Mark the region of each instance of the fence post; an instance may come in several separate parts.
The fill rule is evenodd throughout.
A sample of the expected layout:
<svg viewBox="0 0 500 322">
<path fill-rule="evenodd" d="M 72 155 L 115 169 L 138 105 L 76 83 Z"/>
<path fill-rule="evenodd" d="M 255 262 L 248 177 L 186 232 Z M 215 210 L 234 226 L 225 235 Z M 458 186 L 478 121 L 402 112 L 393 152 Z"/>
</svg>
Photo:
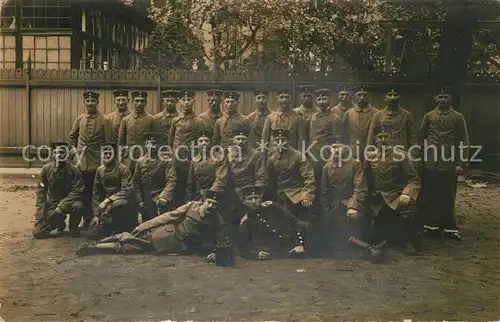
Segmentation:
<svg viewBox="0 0 500 322">
<path fill-rule="evenodd" d="M 158 113 L 162 111 L 162 107 L 161 88 L 161 56 L 159 53 L 158 57 L 157 70 L 158 74 L 157 77 L 157 83 L 158 107 L 158 111 L 155 111 Z"/>
<path fill-rule="evenodd" d="M 31 146 L 32 144 L 32 106 L 31 87 L 30 82 L 32 74 L 32 66 L 31 55 L 29 55 L 28 60 L 28 67 L 26 75 L 26 86 L 27 104 L 26 109 L 27 107 L 27 122 L 28 138 L 28 142 L 27 146 Z M 31 160 L 31 156 L 28 161 L 28 168 L 31 168 L 32 164 Z"/>
</svg>

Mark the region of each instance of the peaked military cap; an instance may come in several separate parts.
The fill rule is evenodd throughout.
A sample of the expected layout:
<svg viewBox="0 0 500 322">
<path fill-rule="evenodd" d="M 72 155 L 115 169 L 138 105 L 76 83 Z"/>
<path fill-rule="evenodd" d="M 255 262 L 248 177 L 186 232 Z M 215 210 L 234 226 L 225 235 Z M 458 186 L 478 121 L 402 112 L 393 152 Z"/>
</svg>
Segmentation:
<svg viewBox="0 0 500 322">
<path fill-rule="evenodd" d="M 56 149 L 62 147 L 68 148 L 67 147 L 70 145 L 67 142 L 63 141 L 55 141 L 57 142 L 52 142 L 50 145 L 51 149 L 55 150 Z"/>
<path fill-rule="evenodd" d="M 380 134 L 391 134 L 393 130 L 393 128 L 392 124 L 386 123 L 379 125 L 377 129 L 377 135 Z"/>
<path fill-rule="evenodd" d="M 100 94 L 96 92 L 92 91 L 87 91 L 83 93 L 84 100 L 85 99 L 90 98 L 99 99 Z"/>
<path fill-rule="evenodd" d="M 316 97 L 323 96 L 331 97 L 331 90 L 327 88 L 323 88 L 321 89 L 315 90 L 314 93 Z"/>
<path fill-rule="evenodd" d="M 207 90 L 207 92 L 206 92 L 209 97 L 214 97 L 212 96 L 218 97 L 222 97 L 223 95 L 223 91 L 218 89 L 210 89 L 212 90 Z"/>
<path fill-rule="evenodd" d="M 276 90 L 278 96 L 281 95 L 282 95 L 286 94 L 291 95 L 292 91 L 289 88 L 285 87 L 281 87 Z"/>
<path fill-rule="evenodd" d="M 161 97 L 164 98 L 171 98 L 178 99 L 179 97 L 179 91 L 170 89 L 169 90 L 165 90 L 161 92 Z"/>
<path fill-rule="evenodd" d="M 148 96 L 148 95 L 147 91 L 132 91 L 131 94 L 132 98 L 140 97 L 145 98 L 149 97 Z"/>
<path fill-rule="evenodd" d="M 358 93 L 362 93 L 367 94 L 368 92 L 366 90 L 366 86 L 364 85 L 360 85 L 355 88 L 355 92 L 356 94 Z"/>
<path fill-rule="evenodd" d="M 162 133 L 150 132 L 149 133 L 145 133 L 143 136 L 144 140 L 157 141 L 162 137 Z"/>
<path fill-rule="evenodd" d="M 390 99 L 394 99 L 395 100 L 400 98 L 400 95 L 396 88 L 392 88 L 387 92 L 386 97 L 386 98 Z"/>
<path fill-rule="evenodd" d="M 332 146 L 344 145 L 344 137 L 341 135 L 335 135 L 333 139 Z"/>
<path fill-rule="evenodd" d="M 249 129 L 248 129 L 245 127 L 241 126 L 232 130 L 231 137 L 241 136 L 245 136 L 248 137 L 249 133 Z"/>
<path fill-rule="evenodd" d="M 182 98 L 188 97 L 194 99 L 195 97 L 195 92 L 190 90 L 181 90 L 179 94 L 179 97 Z"/>
<path fill-rule="evenodd" d="M 199 138 L 205 137 L 210 139 L 211 140 L 213 135 L 213 131 L 206 129 L 201 131 L 200 131 L 198 135 L 198 139 Z"/>
<path fill-rule="evenodd" d="M 452 89 L 450 86 L 444 86 L 442 87 L 441 87 L 439 95 L 440 94 L 447 94 L 451 95 Z"/>
<path fill-rule="evenodd" d="M 123 96 L 128 97 L 129 95 L 129 91 L 124 89 L 120 89 L 113 91 L 113 95 L 115 98 L 118 97 Z"/>
<path fill-rule="evenodd" d="M 103 149 L 107 149 L 112 148 L 117 151 L 118 147 L 117 143 L 110 141 L 105 143 L 104 144 L 102 147 Z"/>
<path fill-rule="evenodd" d="M 262 197 L 264 193 L 264 186 L 250 185 L 249 186 L 245 186 L 240 189 L 239 189 L 241 197 L 243 198 L 251 196 Z"/>
<path fill-rule="evenodd" d="M 239 100 L 240 96 L 240 94 L 238 92 L 234 91 L 227 91 L 223 93 L 224 98 L 231 98 L 237 100 Z"/>
<path fill-rule="evenodd" d="M 311 84 L 303 84 L 305 85 L 300 85 L 299 88 L 302 95 L 303 95 L 307 94 L 312 95 L 316 86 Z"/>
<path fill-rule="evenodd" d="M 208 189 L 203 189 L 200 191 L 205 200 L 206 199 L 212 199 L 217 201 L 221 199 L 222 198 L 222 194 L 219 192 L 214 190 Z"/>
<path fill-rule="evenodd" d="M 267 97 L 269 97 L 269 90 L 256 90 L 254 91 L 253 92 L 254 96 L 263 95 Z"/>
<path fill-rule="evenodd" d="M 290 130 L 286 129 L 273 129 L 271 132 L 271 136 L 275 138 L 289 138 Z"/>
<path fill-rule="evenodd" d="M 350 87 L 346 84 L 342 84 L 342 85 L 337 86 L 337 89 L 339 94 L 342 93 L 350 93 L 348 94 L 352 93 L 352 91 Z"/>
</svg>

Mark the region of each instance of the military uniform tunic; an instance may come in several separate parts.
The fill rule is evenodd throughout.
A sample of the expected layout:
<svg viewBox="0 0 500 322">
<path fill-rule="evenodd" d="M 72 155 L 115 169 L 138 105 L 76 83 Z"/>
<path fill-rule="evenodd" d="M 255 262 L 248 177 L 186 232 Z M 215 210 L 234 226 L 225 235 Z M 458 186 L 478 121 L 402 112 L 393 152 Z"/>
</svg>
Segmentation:
<svg viewBox="0 0 500 322">
<path fill-rule="evenodd" d="M 127 110 L 123 112 L 117 111 L 112 112 L 106 115 L 106 118 L 109 122 L 112 129 L 112 135 L 110 139 L 109 140 L 114 143 L 118 144 L 118 139 L 119 131 L 123 118 L 130 114 L 130 112 L 127 108 Z"/>
<path fill-rule="evenodd" d="M 53 229 L 57 228 L 58 221 L 64 221 L 64 218 L 53 218 L 54 210 L 58 207 L 62 209 L 65 214 L 70 214 L 70 223 L 78 225 L 81 218 L 81 212 L 83 209 L 83 205 L 82 201 L 83 197 L 84 185 L 80 171 L 73 165 L 69 163 L 65 163 L 56 168 L 56 162 L 50 162 L 42 167 L 40 175 L 40 181 L 37 188 L 36 195 L 36 217 L 35 228 L 32 233 L 36 237 L 46 237 Z"/>
<path fill-rule="evenodd" d="M 339 104 L 331 108 L 332 111 L 338 115 L 339 115 L 340 119 L 343 120 L 345 115 L 351 108 L 347 107 L 344 106 Z M 346 136 L 345 129 L 342 129 L 340 134 L 344 137 Z"/>
<path fill-rule="evenodd" d="M 215 191 L 222 192 L 226 190 L 228 182 L 228 162 L 226 157 L 218 154 L 211 158 L 209 154 L 206 156 L 198 155 L 192 160 L 189 172 L 187 187 L 187 196 L 188 200 L 201 200 L 200 190 L 207 189 Z"/>
<path fill-rule="evenodd" d="M 240 188 L 251 185 L 267 186 L 268 180 L 267 170 L 266 169 L 265 164 L 262 160 L 262 154 L 258 151 L 249 147 L 247 149 L 243 149 L 240 158 L 236 156 L 230 158 L 229 163 L 231 178 L 234 182 L 236 188 Z"/>
<path fill-rule="evenodd" d="M 138 114 L 134 111 L 131 114 L 123 118 L 119 131 L 118 146 L 128 146 L 129 148 L 133 146 L 139 146 L 144 149 L 145 147 L 145 140 L 144 135 L 147 133 L 156 132 L 156 123 L 154 118 L 150 113 L 145 112 Z M 138 158 L 142 156 L 139 149 L 137 148 L 132 151 L 128 152 L 133 154 L 134 158 L 138 159 Z M 129 166 L 133 166 L 132 164 Z"/>
<path fill-rule="evenodd" d="M 447 232 L 453 233 L 458 231 L 455 219 L 455 204 L 457 184 L 456 165 L 466 168 L 468 157 L 468 134 L 465 120 L 462 114 L 450 107 L 445 109 L 436 108 L 424 115 L 420 130 L 420 138 L 422 142 L 422 147 L 429 149 L 424 154 L 424 163 L 422 201 L 425 216 L 424 220 L 426 228 L 432 230 L 443 229 Z M 462 141 L 464 146 L 461 160 L 460 151 L 460 145 Z"/>
<path fill-rule="evenodd" d="M 214 146 L 219 145 L 226 148 L 232 144 L 233 135 L 233 131 L 237 129 L 242 129 L 248 133 L 250 133 L 251 129 L 251 125 L 249 120 L 243 115 L 238 112 L 231 114 L 227 114 L 222 117 L 216 121 L 214 134 L 212 142 Z"/>
<path fill-rule="evenodd" d="M 307 145 L 311 144 L 311 141 L 309 136 L 310 132 L 310 121 L 312 116 L 316 113 L 320 111 L 319 108 L 315 107 L 308 108 L 302 105 L 298 107 L 293 109 L 293 111 L 302 117 L 303 121 L 303 130 L 306 135 Z"/>
<path fill-rule="evenodd" d="M 178 116 L 178 115 L 177 111 L 171 112 L 166 111 L 162 111 L 153 116 L 155 117 L 154 118 L 157 123 L 157 128 L 158 132 L 162 134 L 162 139 L 161 144 L 167 144 L 172 124 L 174 118 Z"/>
<path fill-rule="evenodd" d="M 309 136 L 310 138 L 311 152 L 322 166 L 325 162 L 320 162 L 322 158 L 321 157 L 320 152 L 322 152 L 325 158 L 329 158 L 330 154 L 330 148 L 336 136 L 341 135 L 342 131 L 342 120 L 338 114 L 329 109 L 325 111 L 321 111 L 313 115 L 310 122 L 310 132 Z M 322 147 L 324 151 L 320 151 Z"/>
<path fill-rule="evenodd" d="M 246 116 L 250 120 L 251 129 L 252 129 L 248 138 L 248 142 L 252 148 L 257 149 L 261 152 L 259 149 L 261 143 L 264 126 L 267 116 L 271 113 L 271 109 L 265 108 L 267 109 L 263 110 L 258 109 Z"/>
<path fill-rule="evenodd" d="M 346 136 L 345 141 L 351 148 L 353 152 L 353 157 L 356 158 L 363 159 L 364 155 L 364 150 L 366 146 L 370 126 L 373 116 L 378 110 L 371 106 L 364 108 L 357 106 L 349 110 L 344 115 L 343 124 L 344 122 L 344 129 Z"/>
<path fill-rule="evenodd" d="M 136 164 L 136 168 L 133 179 L 134 183 L 136 199 L 137 203 L 144 202 L 146 206 L 148 214 L 146 215 L 153 217 L 157 215 L 157 208 L 156 204 L 159 198 L 162 198 L 168 201 L 172 201 L 176 180 L 175 168 L 170 160 L 149 159 L 146 155 L 145 157 L 140 158 Z"/>
<path fill-rule="evenodd" d="M 269 146 L 271 138 L 271 131 L 275 129 L 286 129 L 290 130 L 290 137 L 288 141 L 288 145 L 294 149 L 301 150 L 304 143 L 304 147 L 306 143 L 306 133 L 304 132 L 303 121 L 302 117 L 291 110 L 283 110 L 279 109 L 275 112 L 272 112 L 266 119 L 262 135 L 262 141 Z"/>
<path fill-rule="evenodd" d="M 222 111 L 217 114 L 214 113 L 210 110 L 199 114 L 199 118 L 203 121 L 209 131 L 215 132 L 215 127 L 216 121 L 222 117 Z"/>
</svg>

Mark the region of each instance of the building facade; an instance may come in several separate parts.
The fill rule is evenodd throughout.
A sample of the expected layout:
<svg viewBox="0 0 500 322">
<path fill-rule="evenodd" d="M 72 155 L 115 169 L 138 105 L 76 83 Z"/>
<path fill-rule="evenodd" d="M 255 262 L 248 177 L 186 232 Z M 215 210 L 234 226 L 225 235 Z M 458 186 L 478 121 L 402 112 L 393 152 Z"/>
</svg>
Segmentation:
<svg viewBox="0 0 500 322">
<path fill-rule="evenodd" d="M 140 67 L 142 50 L 147 47 L 149 36 L 155 26 L 148 18 L 117 0 L 98 1 L 80 0 L 2 0 L 0 19 L 0 69 L 26 68 L 30 57 L 33 69 L 134 69 Z"/>
</svg>

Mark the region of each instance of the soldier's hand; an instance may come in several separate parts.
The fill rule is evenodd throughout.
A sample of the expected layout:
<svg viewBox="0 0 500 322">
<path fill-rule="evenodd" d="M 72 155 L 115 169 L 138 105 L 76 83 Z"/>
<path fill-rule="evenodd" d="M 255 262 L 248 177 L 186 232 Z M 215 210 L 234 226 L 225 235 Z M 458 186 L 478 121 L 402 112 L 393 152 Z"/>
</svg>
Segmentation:
<svg viewBox="0 0 500 322">
<path fill-rule="evenodd" d="M 347 216 L 351 219 L 357 219 L 358 217 L 358 215 L 357 210 L 353 209 L 348 209 L 347 214 Z"/>
<path fill-rule="evenodd" d="M 138 207 L 141 208 L 145 209 L 146 207 L 145 206 L 145 202 L 142 201 L 138 203 Z"/>
<path fill-rule="evenodd" d="M 100 213 L 102 213 L 106 208 L 110 202 L 109 199 L 106 199 L 100 203 L 98 207 Z"/>
<path fill-rule="evenodd" d="M 312 202 L 309 200 L 306 199 L 301 201 L 302 206 L 307 207 L 308 207 L 312 206 Z"/>
<path fill-rule="evenodd" d="M 243 225 L 248 219 L 248 214 L 245 215 L 245 217 L 244 215 L 240 221 L 240 225 Z"/>
<path fill-rule="evenodd" d="M 64 211 L 58 206 L 58 208 L 57 206 L 54 212 L 56 215 L 64 215 Z"/>
<path fill-rule="evenodd" d="M 213 261 L 214 263 L 216 259 L 216 255 L 215 252 L 211 252 L 206 258 L 206 261 L 212 263 Z"/>
<path fill-rule="evenodd" d="M 168 203 L 167 200 L 163 198 L 159 198 L 157 202 L 157 206 L 161 207 L 165 207 L 167 204 Z"/>
<path fill-rule="evenodd" d="M 265 260 L 269 258 L 271 254 L 269 253 L 271 252 L 259 251 L 257 256 L 259 260 Z"/>
<path fill-rule="evenodd" d="M 458 166 L 457 164 L 456 169 L 457 174 L 462 174 L 463 172 L 463 167 L 459 165 Z"/>
<path fill-rule="evenodd" d="M 89 225 L 90 228 L 94 228 L 98 226 L 99 225 L 99 221 L 100 221 L 99 217 L 95 216 L 94 216 L 91 221 Z"/>
<path fill-rule="evenodd" d="M 266 201 L 260 204 L 262 205 L 260 206 L 264 207 L 268 207 L 272 205 L 274 203 L 271 201 Z"/>
<path fill-rule="evenodd" d="M 290 254 L 304 254 L 305 252 L 304 246 L 296 246 L 290 250 L 289 253 Z"/>
<path fill-rule="evenodd" d="M 410 196 L 406 195 L 407 194 L 402 194 L 399 198 L 399 205 L 405 207 L 403 206 L 407 206 L 410 202 L 411 200 Z"/>
</svg>

